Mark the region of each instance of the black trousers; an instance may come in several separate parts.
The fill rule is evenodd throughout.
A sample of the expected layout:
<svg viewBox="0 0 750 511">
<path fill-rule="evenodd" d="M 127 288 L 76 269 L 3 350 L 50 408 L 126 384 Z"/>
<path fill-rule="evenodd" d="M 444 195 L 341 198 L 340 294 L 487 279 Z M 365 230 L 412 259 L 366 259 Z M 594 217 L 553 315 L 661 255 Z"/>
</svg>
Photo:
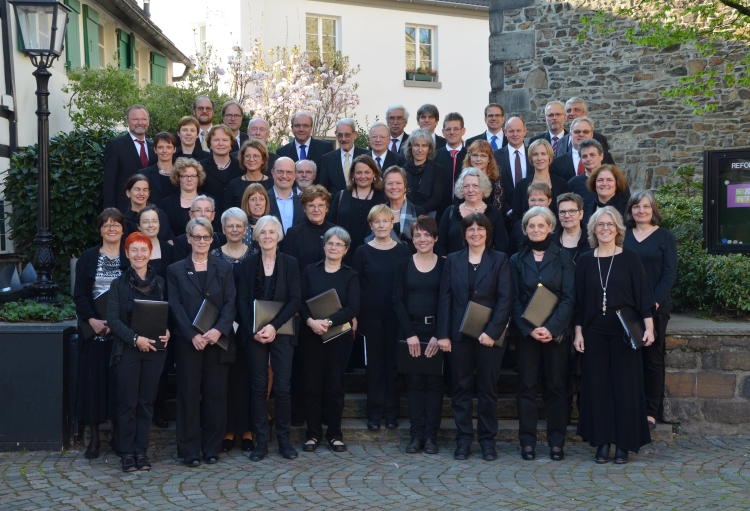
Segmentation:
<svg viewBox="0 0 750 511">
<path fill-rule="evenodd" d="M 662 407 L 664 395 L 665 375 L 665 339 L 667 326 L 669 319 L 669 315 L 664 315 L 658 314 L 653 317 L 655 341 L 651 346 L 642 348 L 643 356 L 644 386 L 646 401 L 646 411 L 647 415 L 655 418 L 662 416 Z"/>
<path fill-rule="evenodd" d="M 257 433 L 253 426 L 253 422 L 251 418 L 251 384 L 250 371 L 248 367 L 246 352 L 245 347 L 238 344 L 235 363 L 229 364 L 228 371 L 227 402 L 227 416 L 226 433 L 232 433 L 236 435 L 241 435 L 248 430 Z"/>
<path fill-rule="evenodd" d="M 321 418 L 325 416 L 328 425 L 325 437 L 328 441 L 342 440 L 341 424 L 344 405 L 344 375 L 352 349 L 353 342 L 351 334 L 346 334 L 325 343 L 307 327 L 303 326 L 299 341 L 304 363 L 305 387 L 305 410 L 307 427 L 306 438 L 321 441 L 323 437 Z"/>
<path fill-rule="evenodd" d="M 399 400 L 396 390 L 398 335 L 398 321 L 394 318 L 384 318 L 380 319 L 361 319 L 358 325 L 361 332 L 366 338 L 366 346 L 367 402 L 367 420 L 396 420 L 399 415 Z"/>
<path fill-rule="evenodd" d="M 160 378 L 156 397 L 154 403 L 154 412 L 153 414 L 154 420 L 158 419 L 162 419 L 165 417 L 165 413 L 168 384 L 168 377 L 169 373 L 174 366 L 175 356 L 173 343 L 169 343 L 167 346 L 165 361 Z"/>
<path fill-rule="evenodd" d="M 226 430 L 226 403 L 228 364 L 219 363 L 219 353 L 221 349 L 218 345 L 208 345 L 201 351 L 195 349 L 190 341 L 176 336 L 175 343 L 177 370 L 177 425 L 176 432 L 178 455 L 186 459 L 197 458 L 201 452 L 206 457 L 219 455 L 223 438 Z"/>
<path fill-rule="evenodd" d="M 116 372 L 118 382 L 117 389 L 118 447 L 122 456 L 145 456 L 149 445 L 150 424 L 153 416 L 153 406 L 166 356 L 166 351 L 144 352 L 130 345 L 124 345 L 121 357 Z"/>
<path fill-rule="evenodd" d="M 498 395 L 497 384 L 505 348 L 482 346 L 477 339 L 464 338 L 459 342 L 452 343 L 450 356 L 451 362 L 453 386 L 452 409 L 458 431 L 456 438 L 457 444 L 470 445 L 475 437 L 472 419 L 473 411 L 473 386 L 476 370 L 476 382 L 478 403 L 477 412 L 477 428 L 478 440 L 481 445 L 493 444 L 497 434 L 498 424 L 497 411 Z"/>
<path fill-rule="evenodd" d="M 547 413 L 547 429 L 548 443 L 550 447 L 564 447 L 568 418 L 568 405 L 567 392 L 569 340 L 567 336 L 559 344 L 554 341 L 542 343 L 529 336 L 524 337 L 516 336 L 516 350 L 518 377 L 517 404 L 519 420 L 519 436 L 521 447 L 536 447 L 538 413 L 536 400 L 540 369 L 543 364 L 544 378 L 544 397 Z"/>
<path fill-rule="evenodd" d="M 294 350 L 291 379 L 291 400 L 292 422 L 303 422 L 305 418 L 304 404 L 305 396 L 304 371 L 303 358 L 300 347 L 296 346 Z"/>
<path fill-rule="evenodd" d="M 431 439 L 436 440 L 441 421 L 443 398 L 443 375 L 427 375 L 407 374 L 406 377 L 408 412 L 409 412 L 411 438 L 422 440 Z"/>
<path fill-rule="evenodd" d="M 291 375 L 293 362 L 294 348 L 291 336 L 277 336 L 272 342 L 264 344 L 249 338 L 244 346 L 250 375 L 251 393 L 250 403 L 251 407 L 251 415 L 258 443 L 267 443 L 270 437 L 268 415 L 268 378 L 269 356 L 271 366 L 273 370 L 273 394 L 275 409 L 275 428 L 279 444 L 289 444 L 289 431 L 291 424 Z"/>
</svg>

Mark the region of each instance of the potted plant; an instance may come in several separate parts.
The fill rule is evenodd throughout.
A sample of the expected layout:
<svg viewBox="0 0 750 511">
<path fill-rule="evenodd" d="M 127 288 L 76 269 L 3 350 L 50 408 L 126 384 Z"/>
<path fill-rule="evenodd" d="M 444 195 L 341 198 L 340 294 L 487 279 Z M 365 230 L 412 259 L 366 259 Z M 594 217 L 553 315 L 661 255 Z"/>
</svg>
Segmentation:
<svg viewBox="0 0 750 511">
<path fill-rule="evenodd" d="M 438 72 L 428 67 L 421 67 L 416 70 L 415 80 L 420 81 L 427 81 L 432 82 L 436 80 Z"/>
<path fill-rule="evenodd" d="M 406 70 L 406 79 L 409 80 L 415 80 L 415 76 L 417 72 L 418 71 L 414 68 L 410 68 Z"/>
</svg>

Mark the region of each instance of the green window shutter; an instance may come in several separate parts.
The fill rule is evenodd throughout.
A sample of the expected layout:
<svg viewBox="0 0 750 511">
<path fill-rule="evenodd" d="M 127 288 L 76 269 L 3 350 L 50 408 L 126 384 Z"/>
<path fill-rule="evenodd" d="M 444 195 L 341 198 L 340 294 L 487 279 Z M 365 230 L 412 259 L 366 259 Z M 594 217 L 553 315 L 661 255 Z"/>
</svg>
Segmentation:
<svg viewBox="0 0 750 511">
<path fill-rule="evenodd" d="M 80 29 L 80 23 L 79 18 L 81 10 L 81 6 L 79 0 L 65 0 L 65 4 L 71 9 L 65 37 L 66 67 L 69 70 L 76 68 L 81 67 Z"/>
<path fill-rule="evenodd" d="M 98 33 L 99 17 L 98 12 L 87 5 L 82 5 L 85 51 L 85 63 L 88 68 L 100 68 L 99 55 L 99 42 Z"/>
<path fill-rule="evenodd" d="M 117 33 L 118 49 L 119 67 L 122 69 L 128 69 L 133 67 L 133 62 L 131 57 L 130 44 L 130 34 L 118 28 Z"/>
<path fill-rule="evenodd" d="M 130 34 L 129 43 L 130 66 L 133 70 L 137 67 L 136 58 L 136 40 L 135 35 L 132 31 Z"/>
<path fill-rule="evenodd" d="M 168 61 L 164 56 L 151 51 L 151 82 L 157 84 L 166 84 L 167 80 L 167 67 Z"/>
</svg>

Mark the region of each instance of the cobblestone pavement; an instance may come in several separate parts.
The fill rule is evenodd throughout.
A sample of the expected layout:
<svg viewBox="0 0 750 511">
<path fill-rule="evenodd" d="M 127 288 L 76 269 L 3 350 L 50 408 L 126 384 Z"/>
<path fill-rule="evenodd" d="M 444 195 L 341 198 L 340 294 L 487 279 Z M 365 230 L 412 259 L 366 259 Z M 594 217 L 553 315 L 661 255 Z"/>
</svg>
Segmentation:
<svg viewBox="0 0 750 511">
<path fill-rule="evenodd" d="M 349 453 L 333 454 L 323 446 L 314 454 L 302 453 L 296 461 L 284 461 L 274 450 L 264 462 L 251 463 L 237 449 L 222 458 L 217 465 L 186 468 L 176 458 L 174 445 L 156 445 L 152 453 L 154 471 L 128 474 L 119 471 L 119 460 L 110 452 L 89 463 L 80 451 L 0 454 L 0 510 L 95 510 L 268 509 L 299 510 L 346 509 L 549 509 L 606 510 L 611 509 L 750 510 L 750 437 L 709 437 L 705 438 L 678 438 L 671 446 L 663 443 L 648 446 L 627 465 L 595 465 L 592 448 L 582 443 L 567 446 L 564 462 L 550 462 L 545 447 L 539 445 L 537 461 L 521 461 L 517 444 L 498 443 L 499 459 L 494 462 L 482 462 L 474 445 L 474 456 L 463 462 L 453 460 L 451 445 L 442 444 L 439 456 L 403 454 L 403 444 L 363 442 L 349 444 Z"/>
</svg>

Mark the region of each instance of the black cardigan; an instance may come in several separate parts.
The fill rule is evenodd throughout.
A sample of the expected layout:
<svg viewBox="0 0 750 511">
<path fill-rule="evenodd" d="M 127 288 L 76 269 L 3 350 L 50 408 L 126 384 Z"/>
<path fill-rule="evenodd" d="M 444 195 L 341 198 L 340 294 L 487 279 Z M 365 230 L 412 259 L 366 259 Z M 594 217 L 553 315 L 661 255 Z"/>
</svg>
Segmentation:
<svg viewBox="0 0 750 511">
<path fill-rule="evenodd" d="M 464 241 L 461 229 L 461 222 L 463 218 L 459 211 L 459 203 L 446 209 L 439 223 L 439 236 L 435 247 L 435 251 L 438 255 L 443 256 L 460 251 L 465 247 Z M 493 227 L 493 243 L 492 248 L 497 251 L 507 252 L 508 248 L 508 238 L 503 217 L 501 212 L 488 205 L 484 214 L 486 215 Z"/>
<path fill-rule="evenodd" d="M 283 307 L 270 324 L 277 330 L 296 314 L 301 306 L 301 298 L 300 275 L 297 261 L 292 257 L 277 251 L 275 264 L 277 273 L 274 294 L 270 301 L 285 303 Z M 262 300 L 263 296 L 255 297 L 255 288 L 257 267 L 262 254 L 258 253 L 245 258 L 240 264 L 240 274 L 238 292 L 238 308 L 242 330 L 241 346 L 247 341 L 253 339 L 254 303 L 256 299 Z"/>
<path fill-rule="evenodd" d="M 223 212 L 231 206 L 225 204 L 225 189 L 231 180 L 244 174 L 236 159 L 230 156 L 230 162 L 228 167 L 223 170 L 219 170 L 213 157 L 206 158 L 201 163 L 206 174 L 206 178 L 203 184 L 199 189 L 199 193 L 207 195 L 213 198 L 216 206 L 215 219 L 220 219 Z"/>
<path fill-rule="evenodd" d="M 325 258 L 323 237 L 330 228 L 335 227 L 335 224 L 325 221 L 320 225 L 314 225 L 306 217 L 302 222 L 289 228 L 281 244 L 282 253 L 292 256 L 297 260 L 300 272 L 301 273 L 308 265 L 317 263 Z"/>
<path fill-rule="evenodd" d="M 95 280 L 97 267 L 98 255 L 102 246 L 101 244 L 83 252 L 76 263 L 76 269 L 73 300 L 76 306 L 76 313 L 77 317 L 80 322 L 88 322 L 90 318 L 101 319 L 106 318 L 97 318 L 94 306 L 93 287 Z M 120 255 L 120 267 L 122 271 L 131 265 L 128 260 L 124 250 L 121 246 Z"/>
<path fill-rule="evenodd" d="M 528 199 L 528 188 L 533 182 L 534 176 L 530 176 L 519 181 L 515 188 L 513 197 L 512 214 L 512 222 L 516 223 L 521 221 L 525 213 L 529 210 Z M 550 174 L 550 179 L 552 186 L 552 201 L 549 208 L 557 216 L 557 197 L 560 195 L 569 191 L 568 183 L 564 179 L 553 174 Z"/>
</svg>

